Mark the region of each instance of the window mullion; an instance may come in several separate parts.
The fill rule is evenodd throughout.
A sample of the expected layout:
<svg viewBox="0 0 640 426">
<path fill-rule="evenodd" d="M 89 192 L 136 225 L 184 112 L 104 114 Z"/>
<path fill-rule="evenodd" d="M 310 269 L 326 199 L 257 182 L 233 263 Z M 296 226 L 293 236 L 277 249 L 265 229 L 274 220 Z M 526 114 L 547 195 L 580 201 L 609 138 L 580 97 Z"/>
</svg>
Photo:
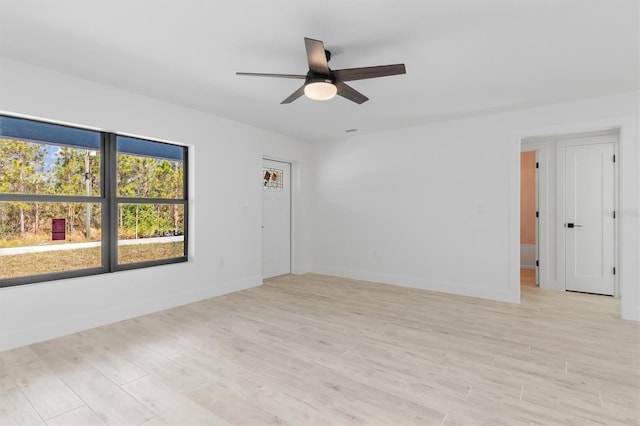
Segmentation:
<svg viewBox="0 0 640 426">
<path fill-rule="evenodd" d="M 110 272 L 116 271 L 117 261 L 118 235 L 118 221 L 116 196 L 117 178 L 117 154 L 116 135 L 112 133 L 104 133 L 105 164 L 105 189 L 104 187 L 105 195 L 106 213 L 109 218 L 105 221 L 106 227 L 103 242 L 105 245 L 104 255 Z"/>
</svg>

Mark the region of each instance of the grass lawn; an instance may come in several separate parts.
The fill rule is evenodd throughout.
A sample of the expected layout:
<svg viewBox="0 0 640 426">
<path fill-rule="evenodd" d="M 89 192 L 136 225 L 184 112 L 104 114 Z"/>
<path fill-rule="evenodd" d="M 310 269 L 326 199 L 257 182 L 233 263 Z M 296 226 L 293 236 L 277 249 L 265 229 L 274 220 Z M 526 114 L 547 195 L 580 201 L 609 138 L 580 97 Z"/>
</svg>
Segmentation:
<svg viewBox="0 0 640 426">
<path fill-rule="evenodd" d="M 0 279 L 81 269 L 99 267 L 101 266 L 101 247 L 44 252 L 4 256 L 0 256 Z M 183 255 L 184 242 L 159 243 L 120 246 L 118 260 L 120 264 L 125 264 L 146 261 L 179 257 Z"/>
</svg>

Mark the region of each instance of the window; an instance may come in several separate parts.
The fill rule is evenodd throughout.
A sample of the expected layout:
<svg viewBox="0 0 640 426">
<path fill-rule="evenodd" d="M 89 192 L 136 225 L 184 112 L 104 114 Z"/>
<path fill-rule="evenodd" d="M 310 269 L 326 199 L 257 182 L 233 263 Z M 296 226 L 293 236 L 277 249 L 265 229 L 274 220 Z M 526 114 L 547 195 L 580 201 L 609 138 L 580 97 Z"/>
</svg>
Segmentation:
<svg viewBox="0 0 640 426">
<path fill-rule="evenodd" d="M 110 133 L 71 127 L 0 115 L 0 287 L 187 261 L 187 147 Z"/>
</svg>

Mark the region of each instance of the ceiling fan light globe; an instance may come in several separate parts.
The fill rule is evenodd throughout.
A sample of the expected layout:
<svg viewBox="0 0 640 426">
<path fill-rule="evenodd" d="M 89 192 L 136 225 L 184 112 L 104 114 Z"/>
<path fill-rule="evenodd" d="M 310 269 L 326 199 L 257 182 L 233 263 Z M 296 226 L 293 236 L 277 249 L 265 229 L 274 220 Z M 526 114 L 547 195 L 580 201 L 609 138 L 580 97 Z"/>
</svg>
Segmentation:
<svg viewBox="0 0 640 426">
<path fill-rule="evenodd" d="M 310 82 L 305 85 L 304 92 L 307 97 L 313 100 L 327 100 L 332 98 L 336 96 L 337 92 L 337 87 L 329 79 L 324 81 L 318 81 Z"/>
</svg>

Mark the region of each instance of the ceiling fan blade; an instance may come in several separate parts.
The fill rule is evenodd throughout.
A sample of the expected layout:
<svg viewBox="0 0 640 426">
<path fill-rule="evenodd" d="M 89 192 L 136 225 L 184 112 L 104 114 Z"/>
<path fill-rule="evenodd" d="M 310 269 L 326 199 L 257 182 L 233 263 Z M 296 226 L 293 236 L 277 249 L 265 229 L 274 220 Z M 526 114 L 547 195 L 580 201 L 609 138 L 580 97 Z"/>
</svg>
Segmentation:
<svg viewBox="0 0 640 426">
<path fill-rule="evenodd" d="M 305 75 L 289 74 L 276 74 L 258 73 L 240 72 L 236 72 L 236 75 L 252 76 L 269 77 L 287 78 L 296 79 L 305 79 L 306 77 Z"/>
<path fill-rule="evenodd" d="M 304 91 L 305 85 L 303 85 L 299 88 L 288 97 L 281 102 L 281 104 L 287 104 L 292 102 L 303 95 Z"/>
<path fill-rule="evenodd" d="M 352 87 L 342 82 L 337 82 L 336 84 L 337 90 L 337 94 L 341 96 L 358 104 L 361 104 L 367 101 L 368 99 L 366 96 L 352 88 Z"/>
<path fill-rule="evenodd" d="M 307 56 L 308 64 L 310 70 L 316 73 L 327 75 L 329 74 L 329 71 L 327 59 L 323 42 L 321 41 L 308 38 L 305 37 L 305 45 Z"/>
<path fill-rule="evenodd" d="M 404 64 L 395 64 L 393 65 L 389 65 L 366 67 L 346 69 L 337 70 L 333 70 L 333 74 L 337 81 L 349 81 L 373 78 L 403 74 L 407 72 Z"/>
</svg>

